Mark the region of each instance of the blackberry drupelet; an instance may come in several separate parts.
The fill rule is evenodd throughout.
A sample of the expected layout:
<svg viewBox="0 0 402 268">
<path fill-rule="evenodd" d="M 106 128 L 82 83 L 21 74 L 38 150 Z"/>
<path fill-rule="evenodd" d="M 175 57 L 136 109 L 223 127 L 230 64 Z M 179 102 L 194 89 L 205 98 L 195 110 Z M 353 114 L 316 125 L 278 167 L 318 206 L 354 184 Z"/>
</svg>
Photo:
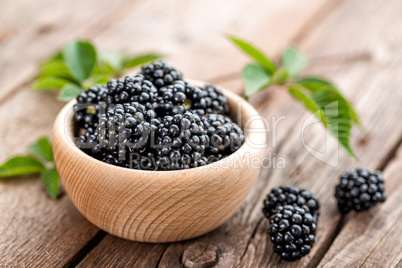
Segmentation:
<svg viewBox="0 0 402 268">
<path fill-rule="evenodd" d="M 171 170 L 182 169 L 206 165 L 208 162 L 207 158 L 203 156 L 207 139 L 204 129 L 204 126 L 199 116 L 188 111 L 183 114 L 176 114 L 173 116 L 168 115 L 162 118 L 162 121 L 156 132 L 156 148 L 158 160 L 158 168 L 165 170 Z"/>
<path fill-rule="evenodd" d="M 80 93 L 77 97 L 77 104 L 74 105 L 75 117 L 75 121 L 80 127 L 87 128 L 93 125 L 98 122 L 98 116 L 100 107 L 100 103 L 105 101 L 107 96 L 107 89 L 103 86 L 97 85 L 92 87 Z"/>
<path fill-rule="evenodd" d="M 87 128 L 83 134 L 76 138 L 75 139 L 75 143 L 77 146 L 79 148 L 88 154 L 89 154 L 97 158 L 95 155 L 98 153 L 94 148 L 99 148 L 98 138 L 97 127 L 97 123 L 94 123 L 94 125 Z"/>
<path fill-rule="evenodd" d="M 150 81 L 144 79 L 144 75 L 138 75 L 134 76 L 130 75 L 123 78 L 115 79 L 111 79 L 107 84 L 108 93 L 107 96 L 107 104 L 122 104 L 132 102 L 136 102 L 141 104 L 145 106 L 148 110 L 152 110 L 158 95 L 157 89 L 155 87 Z"/>
<path fill-rule="evenodd" d="M 276 213 L 269 218 L 270 226 L 268 231 L 271 240 L 274 245 L 274 252 L 280 255 L 281 258 L 288 261 L 295 261 L 310 253 L 315 241 L 316 223 L 312 215 L 304 210 L 304 209 L 297 206 L 286 205 L 284 206 L 278 206 Z"/>
<path fill-rule="evenodd" d="M 200 115 L 210 114 L 214 113 L 219 114 L 228 114 L 229 110 L 228 100 L 226 96 L 223 95 L 222 91 L 211 85 L 206 85 L 199 88 L 202 90 L 202 96 L 200 97 L 201 94 L 197 94 L 197 98 L 191 98 L 192 104 L 191 108 L 196 111 Z"/>
<path fill-rule="evenodd" d="M 228 100 L 226 96 L 223 95 L 221 91 L 213 86 L 209 85 L 197 87 L 188 82 L 181 80 L 176 80 L 170 86 L 159 88 L 158 105 L 164 104 L 167 108 L 182 104 L 183 110 L 192 110 L 200 116 L 202 116 L 214 113 L 221 114 L 228 114 L 229 110 Z"/>
<path fill-rule="evenodd" d="M 264 206 L 263 211 L 264 215 L 268 218 L 274 214 L 277 210 L 278 206 L 290 205 L 297 206 L 303 208 L 307 212 L 311 214 L 317 221 L 319 214 L 319 204 L 318 199 L 314 196 L 309 191 L 304 189 L 302 191 L 300 188 L 290 185 L 281 185 L 283 186 L 273 188 L 270 194 L 269 193 L 264 201 Z"/>
<path fill-rule="evenodd" d="M 335 190 L 335 196 L 338 201 L 338 207 L 341 213 L 345 214 L 352 210 L 360 211 L 368 209 L 380 202 L 384 202 L 386 199 L 386 195 L 384 191 L 384 180 L 380 171 L 372 171 L 362 168 L 352 172 L 347 172 L 341 176 L 340 181 Z"/>
<path fill-rule="evenodd" d="M 150 138 L 156 126 L 152 125 L 151 121 L 146 120 L 148 110 L 142 105 L 135 102 L 122 104 L 110 105 L 107 109 L 106 113 L 100 115 L 98 127 L 98 141 L 101 151 L 108 163 L 125 166 L 129 165 L 130 154 L 138 154 L 142 153 L 145 155 L 146 151 L 150 149 Z M 105 149 L 107 153 L 105 154 Z"/>
<path fill-rule="evenodd" d="M 189 83 L 181 80 L 177 80 L 179 81 L 174 81 L 171 85 L 164 87 L 158 89 L 158 95 L 155 107 L 156 107 L 156 112 L 160 115 L 164 116 L 165 115 L 173 115 L 179 113 L 183 114 L 187 109 L 191 108 L 191 102 L 189 96 L 190 96 L 190 92 L 194 91 L 195 87 L 194 87 Z M 200 93 L 202 91 L 198 89 Z"/>
<path fill-rule="evenodd" d="M 155 87 L 160 88 L 166 86 L 171 85 L 174 81 L 182 79 L 182 73 L 164 61 L 160 60 L 153 62 L 149 64 L 142 65 L 142 74 L 144 75 L 145 79 L 151 81 Z"/>
<path fill-rule="evenodd" d="M 230 154 L 238 150 L 243 143 L 245 138 L 243 133 L 240 127 L 235 123 L 227 116 L 219 114 L 208 114 L 204 116 L 203 115 L 202 119 L 206 133 L 208 137 L 208 141 L 207 152 L 212 155 L 219 155 L 221 154 L 225 156 Z"/>
</svg>

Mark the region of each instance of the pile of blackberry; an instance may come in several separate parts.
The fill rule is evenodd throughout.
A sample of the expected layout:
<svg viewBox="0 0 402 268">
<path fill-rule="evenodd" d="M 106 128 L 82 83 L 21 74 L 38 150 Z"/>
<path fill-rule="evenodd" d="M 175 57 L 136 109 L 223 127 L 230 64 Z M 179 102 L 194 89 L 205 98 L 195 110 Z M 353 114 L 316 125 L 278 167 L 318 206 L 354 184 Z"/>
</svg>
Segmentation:
<svg viewBox="0 0 402 268">
<path fill-rule="evenodd" d="M 269 220 L 270 224 L 269 233 L 271 240 L 274 245 L 274 252 L 278 253 L 282 259 L 289 261 L 295 261 L 308 254 L 313 246 L 315 241 L 316 223 L 312 215 L 304 210 L 304 209 L 297 206 L 287 205 L 283 206 L 278 206 L 276 213 L 271 216 Z"/>
<path fill-rule="evenodd" d="M 107 84 L 94 86 L 79 94 L 74 108 L 76 128 L 76 145 L 87 154 L 101 161 L 122 167 L 145 170 L 178 170 L 203 166 L 226 157 L 240 148 L 244 141 L 245 137 L 240 127 L 230 119 L 228 100 L 221 91 L 212 85 L 206 85 L 199 87 L 182 80 L 182 73 L 163 61 L 156 61 L 142 66 L 142 71 L 138 74 L 110 80 Z"/>
<path fill-rule="evenodd" d="M 345 214 L 352 210 L 360 211 L 368 209 L 377 204 L 386 200 L 386 195 L 384 191 L 384 179 L 380 171 L 371 171 L 367 169 L 361 168 L 351 172 L 347 172 L 340 177 L 340 182 L 335 189 L 335 196 L 337 200 L 338 207 L 341 213 Z"/>
<path fill-rule="evenodd" d="M 281 185 L 283 186 L 273 188 L 264 201 L 263 213 L 269 220 L 270 227 L 268 231 L 271 241 L 274 245 L 274 251 L 284 260 L 291 261 L 295 261 L 308 254 L 313 246 L 315 241 L 315 236 L 319 212 L 319 204 L 318 199 L 307 190 L 290 185 Z"/>
</svg>

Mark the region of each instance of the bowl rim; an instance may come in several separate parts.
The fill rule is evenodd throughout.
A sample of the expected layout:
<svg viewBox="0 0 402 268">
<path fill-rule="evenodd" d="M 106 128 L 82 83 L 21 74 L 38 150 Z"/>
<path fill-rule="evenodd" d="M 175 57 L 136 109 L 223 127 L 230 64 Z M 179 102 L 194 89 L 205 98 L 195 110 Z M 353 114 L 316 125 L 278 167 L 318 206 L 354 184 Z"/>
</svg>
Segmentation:
<svg viewBox="0 0 402 268">
<path fill-rule="evenodd" d="M 249 148 L 250 148 L 260 152 L 261 148 L 251 148 L 247 142 L 250 141 L 250 136 L 263 135 L 264 141 L 266 141 L 266 136 L 265 132 L 250 132 L 252 133 L 245 132 L 245 126 L 240 126 L 245 134 L 245 140 L 241 147 L 231 154 L 215 162 L 202 166 L 187 169 L 171 170 L 143 170 L 117 166 L 109 164 L 90 156 L 77 147 L 74 141 L 74 133 L 73 129 L 67 129 L 67 125 L 73 126 L 72 119 L 69 115 L 73 116 L 73 105 L 77 103 L 74 98 L 64 106 L 57 116 L 54 126 L 53 133 L 56 132 L 56 128 L 62 127 L 61 132 L 63 143 L 68 145 L 72 150 L 89 161 L 93 162 L 106 168 L 120 170 L 126 172 L 141 174 L 144 173 L 154 173 L 161 174 L 163 173 L 171 175 L 175 173 L 194 172 L 211 168 L 220 168 L 222 163 L 226 162 L 233 163 L 241 152 L 245 153 L 250 151 Z M 258 124 L 258 129 L 266 129 L 261 119 L 261 117 L 254 107 L 243 98 L 231 91 L 220 86 L 214 85 L 215 87 L 223 92 L 225 96 L 237 103 L 242 102 L 241 114 L 242 113 L 247 110 L 249 117 L 259 116 L 258 123 L 256 119 L 254 124 Z M 195 85 L 207 85 L 212 84 L 202 81 L 190 79 L 184 81 L 193 83 Z M 69 123 L 65 123 L 68 121 L 72 121 Z M 249 119 L 247 117 L 245 121 Z"/>
</svg>

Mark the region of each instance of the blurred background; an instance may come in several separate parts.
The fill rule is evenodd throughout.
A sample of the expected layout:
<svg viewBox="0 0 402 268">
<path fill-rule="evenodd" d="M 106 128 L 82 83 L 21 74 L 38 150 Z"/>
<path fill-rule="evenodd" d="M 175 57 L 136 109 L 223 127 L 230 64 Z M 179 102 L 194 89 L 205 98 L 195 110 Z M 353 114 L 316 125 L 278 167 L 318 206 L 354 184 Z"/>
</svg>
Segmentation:
<svg viewBox="0 0 402 268">
<path fill-rule="evenodd" d="M 64 102 L 58 101 L 56 92 L 32 92 L 32 82 L 38 73 L 38 64 L 61 49 L 65 43 L 74 39 L 91 40 L 99 51 L 125 52 L 130 54 L 159 53 L 170 63 L 182 70 L 186 77 L 215 83 L 243 95 L 244 88 L 241 78 L 241 69 L 251 60 L 241 52 L 225 37 L 230 34 L 248 40 L 276 60 L 286 45 L 293 44 L 310 59 L 310 66 L 304 73 L 321 74 L 333 81 L 354 104 L 369 135 L 365 136 L 357 131 L 353 133 L 352 144 L 359 158 L 359 163 L 352 160 L 342 151 L 339 156 L 339 165 L 335 168 L 325 165 L 305 151 L 300 136 L 301 123 L 310 114 L 286 92 L 278 90 L 264 90 L 249 100 L 261 114 L 268 117 L 286 115 L 287 119 L 278 130 L 278 147 L 272 150 L 287 161 L 286 169 L 263 171 L 255 188 L 240 211 L 219 229 L 201 238 L 182 243 L 153 245 L 130 242 L 105 234 L 82 217 L 65 194 L 55 201 L 49 199 L 38 176 L 31 176 L 0 183 L 0 265 L 51 266 L 94 266 L 111 262 L 116 265 L 175 266 L 187 249 L 200 242 L 213 244 L 219 248 L 221 267 L 230 267 L 236 264 L 265 267 L 280 260 L 271 256 L 272 250 L 265 234 L 267 226 L 261 221 L 260 204 L 265 194 L 274 186 L 285 182 L 308 188 L 319 197 L 324 204 L 321 220 L 326 227 L 319 232 L 315 249 L 299 266 L 312 266 L 330 261 L 347 242 L 338 241 L 328 257 L 324 256 L 340 229 L 341 218 L 336 211 L 334 201 L 328 193 L 328 187 L 334 187 L 336 180 L 325 180 L 346 170 L 360 166 L 383 170 L 391 177 L 401 171 L 400 160 L 402 101 L 401 83 L 402 3 L 397 0 L 384 1 L 376 0 L 295 0 L 269 1 L 247 0 L 227 1 L 213 0 L 197 1 L 179 0 L 169 1 L 155 0 L 143 1 L 121 0 L 73 0 L 65 1 L 43 0 L 0 0 L 0 35 L 0 163 L 12 156 L 27 153 L 27 146 L 43 136 L 50 137 L 53 121 Z M 319 148 L 325 141 L 325 134 L 321 128 L 306 138 Z M 370 248 L 349 257 L 369 259 Z M 350 219 L 351 228 L 363 228 L 360 223 Z M 396 179 L 389 189 L 401 192 Z M 337 144 L 332 144 L 329 150 L 338 151 Z M 392 248 L 401 248 L 400 243 Z"/>
</svg>

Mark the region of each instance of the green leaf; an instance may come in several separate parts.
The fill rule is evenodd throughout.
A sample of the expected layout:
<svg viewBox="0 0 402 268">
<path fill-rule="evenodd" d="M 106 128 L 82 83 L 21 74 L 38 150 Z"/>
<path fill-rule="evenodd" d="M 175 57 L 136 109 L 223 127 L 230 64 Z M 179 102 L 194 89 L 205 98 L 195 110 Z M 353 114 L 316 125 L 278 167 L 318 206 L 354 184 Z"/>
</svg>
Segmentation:
<svg viewBox="0 0 402 268">
<path fill-rule="evenodd" d="M 314 113 L 321 121 L 324 125 L 325 126 L 327 126 L 327 120 L 325 116 L 324 111 L 320 109 L 320 108 L 309 96 L 305 94 L 300 86 L 296 85 L 292 85 L 287 88 L 292 96 L 303 104 L 304 104 L 306 108 Z"/>
<path fill-rule="evenodd" d="M 97 57 L 95 48 L 90 42 L 82 41 L 73 41 L 65 45 L 64 52 L 64 59 L 69 70 L 73 77 L 78 81 L 82 81 L 90 77 L 96 63 Z"/>
<path fill-rule="evenodd" d="M 321 78 L 311 77 L 306 77 L 297 81 L 298 85 L 299 84 L 305 88 L 313 92 L 319 91 L 324 89 L 328 89 L 328 87 L 332 88 L 335 90 L 337 89 L 329 82 Z"/>
<path fill-rule="evenodd" d="M 115 70 L 119 71 L 120 70 L 123 68 L 123 63 L 124 65 L 125 58 L 122 54 L 118 53 L 109 52 L 105 52 L 100 54 L 100 60 L 106 63 Z"/>
<path fill-rule="evenodd" d="M 238 39 L 232 36 L 229 36 L 229 39 L 233 41 L 236 45 L 250 56 L 256 60 L 260 65 L 262 65 L 267 72 L 272 75 L 276 70 L 276 68 L 273 62 L 268 58 L 259 50 L 249 43 L 243 40 Z"/>
<path fill-rule="evenodd" d="M 64 61 L 60 60 L 53 60 L 45 63 L 40 64 L 40 75 L 41 77 L 54 76 L 63 78 L 74 81 L 74 79 L 70 73 Z"/>
<path fill-rule="evenodd" d="M 262 66 L 258 64 L 249 64 L 244 67 L 242 77 L 243 81 L 245 85 L 245 94 L 246 98 L 247 98 L 261 89 L 267 86 L 270 80 L 270 76 Z"/>
<path fill-rule="evenodd" d="M 281 67 L 273 74 L 271 78 L 270 85 L 275 85 L 273 84 L 281 85 L 288 81 L 289 75 L 289 73 L 287 69 L 282 67 Z"/>
<path fill-rule="evenodd" d="M 282 66 L 289 70 L 290 77 L 294 77 L 306 67 L 308 63 L 308 58 L 303 55 L 297 50 L 294 47 L 288 46 L 285 50 L 282 56 Z"/>
<path fill-rule="evenodd" d="M 62 89 L 58 97 L 59 100 L 65 101 L 69 101 L 77 97 L 77 95 L 81 93 L 82 89 L 80 86 L 73 84 L 66 84 Z"/>
<path fill-rule="evenodd" d="M 123 69 L 133 68 L 146 63 L 162 58 L 162 55 L 154 54 L 143 54 L 145 55 L 141 55 L 133 57 L 126 57 L 124 60 L 123 66 L 122 70 Z"/>
<path fill-rule="evenodd" d="M 44 165 L 39 161 L 35 158 L 31 156 L 18 156 L 10 159 L 2 165 L 0 167 L 0 177 L 11 177 L 29 174 L 34 174 L 43 172 L 45 169 Z"/>
<path fill-rule="evenodd" d="M 54 161 L 51 143 L 50 142 L 47 137 L 41 137 L 37 142 L 33 144 L 29 147 L 30 151 L 34 153 L 36 155 L 41 157 L 47 161 L 51 161 L 50 162 Z"/>
<path fill-rule="evenodd" d="M 90 85 L 90 86 L 97 85 L 104 85 L 108 83 L 111 78 L 112 77 L 106 76 L 97 76 L 93 77 L 91 84 Z"/>
<path fill-rule="evenodd" d="M 312 77 L 308 77 L 298 80 L 298 84 L 299 84 L 312 92 L 317 92 L 323 90 L 332 90 L 338 92 L 339 92 L 335 86 L 330 82 L 322 78 Z M 353 119 L 354 123 L 361 127 L 362 127 L 358 116 L 352 104 L 345 99 L 347 102 L 349 107 L 350 115 Z"/>
<path fill-rule="evenodd" d="M 54 200 L 55 198 L 56 200 L 59 187 L 59 175 L 56 168 L 50 168 L 52 169 L 47 169 L 43 172 L 42 176 L 42 180 L 45 186 L 47 192 Z"/>
<path fill-rule="evenodd" d="M 34 81 L 33 89 L 36 90 L 58 90 L 62 88 L 65 85 L 72 82 L 65 79 L 57 77 L 53 77 L 49 76 L 51 77 L 40 77 Z"/>
<path fill-rule="evenodd" d="M 353 119 L 350 112 L 350 107 L 348 103 L 344 97 L 337 91 L 330 89 L 325 89 L 312 93 L 311 97 L 321 110 L 323 110 L 325 114 L 328 123 L 327 126 L 331 133 L 336 137 L 338 141 L 348 154 L 354 158 L 357 159 L 351 147 L 349 142 Z"/>
<path fill-rule="evenodd" d="M 40 64 L 41 65 L 42 65 L 55 61 L 63 60 L 63 55 L 62 51 L 59 51 L 57 52 L 53 55 L 47 59 L 42 61 Z"/>
<path fill-rule="evenodd" d="M 98 61 L 94 68 L 92 75 L 93 76 L 110 76 L 115 77 L 119 76 L 119 71 L 113 69 L 113 68 L 108 62 L 102 61 Z"/>
</svg>

